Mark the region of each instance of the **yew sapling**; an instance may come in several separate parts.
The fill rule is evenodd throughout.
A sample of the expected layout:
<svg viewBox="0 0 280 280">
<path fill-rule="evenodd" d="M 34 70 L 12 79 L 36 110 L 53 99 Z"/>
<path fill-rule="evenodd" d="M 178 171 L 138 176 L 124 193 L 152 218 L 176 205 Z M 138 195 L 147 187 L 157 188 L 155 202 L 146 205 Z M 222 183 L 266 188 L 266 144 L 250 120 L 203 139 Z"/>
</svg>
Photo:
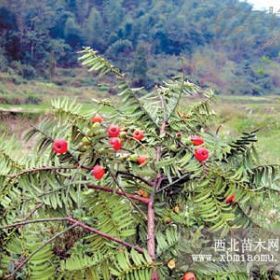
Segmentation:
<svg viewBox="0 0 280 280">
<path fill-rule="evenodd" d="M 0 203 L 1 233 L 0 269 L 3 279 L 127 279 L 134 280 L 182 279 L 186 280 L 211 279 L 217 274 L 225 277 L 220 279 L 235 279 L 232 275 L 233 264 L 228 268 L 218 266 L 211 262 L 203 264 L 192 261 L 191 253 L 198 253 L 205 244 L 197 240 L 205 239 L 204 230 L 224 236 L 234 228 L 250 227 L 255 223 L 246 211 L 248 205 L 258 197 L 264 199 L 278 191 L 274 184 L 272 188 L 267 182 L 277 183 L 278 169 L 276 165 L 262 165 L 258 160 L 255 148 L 256 132 L 246 132 L 234 141 L 227 141 L 221 133 L 221 129 L 215 129 L 215 113 L 209 108 L 214 96 L 210 90 L 204 90 L 180 77 L 162 84 L 148 93 L 141 89 L 130 88 L 125 75 L 94 51 L 86 47 L 81 53 L 82 64 L 98 74 L 110 75 L 119 93 L 119 98 L 112 102 L 107 99 L 93 102 L 93 110 L 85 113 L 75 101 L 67 99 L 53 100 L 51 111 L 40 124 L 32 128 L 26 135 L 26 139 L 34 138 L 37 144 L 31 156 L 18 159 L 8 145 L 1 144 L 0 150 L 1 166 L 1 199 Z M 197 103 L 186 106 L 190 95 L 199 97 Z M 245 269 L 238 279 L 249 279 Z"/>
</svg>

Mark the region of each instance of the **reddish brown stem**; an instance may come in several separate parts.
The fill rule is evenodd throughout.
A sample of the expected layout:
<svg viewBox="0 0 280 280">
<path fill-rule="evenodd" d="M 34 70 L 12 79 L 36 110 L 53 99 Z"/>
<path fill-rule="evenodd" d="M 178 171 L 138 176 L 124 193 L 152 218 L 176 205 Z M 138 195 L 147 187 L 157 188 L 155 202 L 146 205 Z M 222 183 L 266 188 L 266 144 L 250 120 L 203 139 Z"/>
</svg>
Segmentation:
<svg viewBox="0 0 280 280">
<path fill-rule="evenodd" d="M 147 245 L 148 253 L 154 262 L 155 260 L 156 262 L 156 246 L 155 225 L 155 219 L 154 202 L 154 198 L 156 191 L 159 187 L 162 181 L 162 177 L 161 172 L 158 172 L 156 179 L 154 182 L 153 186 L 154 188 L 152 193 L 150 199 L 148 206 L 148 214 L 147 235 Z M 152 272 L 151 280 L 159 280 L 159 276 L 156 267 Z M 156 150 L 156 161 L 159 161 L 161 156 L 161 148 L 159 145 Z M 165 125 L 163 123 L 161 131 L 160 129 L 160 134 L 164 133 Z"/>
<path fill-rule="evenodd" d="M 153 199 L 151 199 L 148 205 L 148 213 L 147 238 L 147 246 L 148 252 L 150 256 L 154 261 L 156 257 L 155 248 L 155 219 L 154 206 Z"/>
<path fill-rule="evenodd" d="M 33 220 L 27 220 L 13 224 L 2 227 L 0 227 L 0 229 L 7 229 L 35 223 L 54 222 L 67 222 L 78 227 L 80 227 L 86 231 L 96 234 L 102 237 L 103 238 L 119 244 L 125 247 L 132 249 L 134 249 L 140 253 L 144 253 L 144 249 L 136 245 L 132 244 L 129 243 L 98 230 L 98 229 L 91 227 L 82 222 L 72 218 L 73 217 L 61 217 L 57 218 L 48 218 Z"/>
<path fill-rule="evenodd" d="M 73 224 L 73 225 L 63 231 L 56 234 L 50 239 L 46 241 L 34 251 L 28 256 L 27 257 L 23 257 L 14 270 L 11 275 L 9 275 L 4 279 L 12 279 L 14 275 L 15 276 L 17 272 L 23 268 L 32 258 L 35 255 L 39 252 L 47 245 L 53 241 L 60 236 L 63 235 L 70 230 L 77 226 L 77 224 Z"/>
<path fill-rule="evenodd" d="M 130 172 L 121 171 L 117 171 L 116 177 L 117 176 L 120 174 L 120 175 L 124 175 L 124 176 L 133 178 L 141 181 L 147 185 L 151 187 L 153 187 L 153 184 L 141 177 L 134 174 L 128 173 Z"/>
<path fill-rule="evenodd" d="M 70 224 L 76 224 L 76 226 L 80 227 L 86 231 L 96 234 L 102 237 L 115 243 L 117 243 L 125 247 L 129 248 L 134 249 L 140 253 L 144 253 L 144 249 L 136 245 L 132 244 L 131 244 L 120 239 L 114 237 L 110 235 L 100 231 L 87 225 L 86 224 L 74 219 L 70 217 L 68 217 L 67 220 Z"/>
<path fill-rule="evenodd" d="M 148 214 L 147 235 L 147 246 L 148 252 L 153 261 L 156 261 L 156 246 L 155 225 L 155 217 L 154 202 L 155 204 L 154 198 L 157 191 L 160 187 L 162 180 L 162 176 L 161 171 L 159 171 L 153 185 L 153 192 L 152 192 L 148 206 Z M 161 125 L 159 133 L 160 135 L 158 136 L 162 137 L 165 135 L 165 131 L 167 123 L 165 118 Z M 161 155 L 162 150 L 160 144 L 156 149 L 156 162 L 160 161 Z M 156 268 L 154 268 L 152 272 L 151 280 L 159 280 L 159 275 Z M 162 98 L 162 107 L 164 110 L 164 103 Z"/>
<path fill-rule="evenodd" d="M 151 280 L 159 280 L 160 279 L 157 271 L 154 269 L 152 273 Z"/>
<path fill-rule="evenodd" d="M 0 228 L 1 229 L 7 229 L 22 226 L 35 223 L 53 222 L 62 222 L 67 220 L 67 218 L 65 217 L 60 217 L 56 218 L 47 218 L 32 220 L 26 220 L 17 222 L 13 224 L 8 225 L 1 227 Z"/>
<path fill-rule="evenodd" d="M 96 190 L 104 191 L 105 192 L 117 194 L 117 195 L 126 197 L 128 198 L 142 203 L 148 205 L 150 200 L 149 198 L 145 198 L 138 195 L 129 194 L 125 192 L 121 191 L 117 191 L 113 189 L 105 187 L 98 186 L 94 185 L 88 185 L 88 188 Z"/>
</svg>

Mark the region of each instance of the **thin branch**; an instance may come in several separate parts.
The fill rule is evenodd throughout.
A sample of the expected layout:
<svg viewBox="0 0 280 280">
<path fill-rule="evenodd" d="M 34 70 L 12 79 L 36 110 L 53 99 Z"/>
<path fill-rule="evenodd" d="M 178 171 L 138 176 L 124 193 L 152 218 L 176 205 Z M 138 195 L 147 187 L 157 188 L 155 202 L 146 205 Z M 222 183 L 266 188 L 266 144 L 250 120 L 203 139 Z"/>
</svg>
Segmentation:
<svg viewBox="0 0 280 280">
<path fill-rule="evenodd" d="M 56 189 L 46 192 L 42 193 L 39 195 L 38 194 L 36 198 L 40 198 L 45 196 L 51 194 L 58 192 L 65 189 L 67 187 L 63 186 L 65 187 L 60 187 Z M 31 197 L 33 198 L 23 199 L 22 200 L 23 202 L 27 202 L 32 200 L 35 198 Z"/>
<path fill-rule="evenodd" d="M 190 175 L 191 174 L 186 174 L 182 176 L 173 182 L 161 188 L 156 191 L 158 193 L 166 189 L 171 187 L 182 180 L 189 177 Z"/>
<path fill-rule="evenodd" d="M 33 209 L 25 218 L 24 220 L 27 220 L 31 218 L 35 212 L 43 206 L 43 203 L 38 203 Z"/>
<path fill-rule="evenodd" d="M 161 184 L 162 180 L 162 176 L 161 171 L 159 171 L 155 180 L 153 184 L 154 186 L 153 190 L 150 197 L 150 201 L 148 205 L 148 212 L 147 233 L 147 245 L 148 253 L 152 259 L 152 260 L 156 261 L 156 249 L 155 222 L 155 213 L 154 206 L 156 190 L 158 189 Z M 160 161 L 161 155 L 161 146 L 156 147 L 156 162 Z M 154 268 L 152 272 L 152 280 L 159 280 L 159 276 L 157 270 Z M 163 123 L 160 130 L 160 134 L 165 132 L 165 122 L 163 122 Z"/>
<path fill-rule="evenodd" d="M 3 148 L 0 148 L 0 152 L 1 156 L 3 156 L 5 159 L 6 160 L 10 162 L 14 169 L 15 168 L 20 170 L 25 167 L 24 166 L 24 165 L 21 164 L 12 158 L 11 157 Z"/>
<path fill-rule="evenodd" d="M 60 222 L 62 221 L 67 222 L 73 225 L 78 226 L 87 231 L 98 235 L 105 239 L 112 241 L 121 245 L 128 248 L 134 249 L 140 253 L 144 253 L 144 249 L 135 244 L 131 244 L 101 231 L 86 224 L 71 217 L 62 217 L 58 218 L 49 218 L 33 220 L 28 220 L 16 223 L 2 227 L 0 229 L 7 229 L 16 227 L 30 224 L 34 223 L 53 222 Z"/>
<path fill-rule="evenodd" d="M 9 279 L 13 277 L 16 273 L 30 261 L 34 255 L 35 255 L 39 252 L 46 246 L 60 236 L 63 235 L 70 230 L 78 226 L 78 223 L 75 223 L 63 231 L 56 234 L 53 237 L 46 241 L 39 247 L 35 250 L 27 257 L 21 262 L 20 263 L 15 269 L 12 274 L 6 277 L 5 279 Z"/>
<path fill-rule="evenodd" d="M 85 224 L 70 217 L 68 217 L 67 220 L 69 223 L 74 224 L 82 228 L 86 231 L 96 234 L 102 237 L 103 238 L 119 244 L 125 247 L 129 248 L 134 249 L 140 253 L 144 253 L 144 249 L 136 245 L 132 244 L 129 243 L 117 238 L 110 235 L 106 233 L 102 232 L 95 228 L 89 226 Z"/>
<path fill-rule="evenodd" d="M 21 222 L 26 221 L 31 218 L 36 211 L 44 205 L 41 203 L 37 203 L 37 204 L 26 217 L 23 217 L 25 218 L 21 221 L 18 222 Z"/>
<path fill-rule="evenodd" d="M 65 166 L 67 167 L 61 166 L 44 166 L 42 167 L 34 168 L 23 170 L 22 172 L 15 174 L 9 175 L 8 177 L 12 179 L 17 177 L 31 173 L 35 173 L 43 171 L 55 171 L 60 170 L 75 169 L 78 167 L 76 166 Z"/>
<path fill-rule="evenodd" d="M 137 143 L 138 145 L 139 143 L 139 146 L 143 148 L 144 151 L 145 149 L 145 152 L 148 152 L 147 147 L 139 140 L 138 140 L 131 136 L 127 136 L 126 138 L 131 140 Z M 129 152 L 134 152 L 132 151 L 131 151 Z"/>
<path fill-rule="evenodd" d="M 146 204 L 150 203 L 149 202 L 149 198 L 145 198 L 138 195 L 136 195 L 125 193 L 122 191 L 117 191 L 113 189 L 105 187 L 94 185 L 91 184 L 86 186 L 91 189 L 103 191 L 105 192 L 117 194 L 117 195 L 126 197 L 133 200 Z"/>
<path fill-rule="evenodd" d="M 147 220 L 147 216 L 146 215 L 134 202 L 127 194 L 124 190 L 119 183 L 117 178 L 115 174 L 112 172 L 108 166 L 107 164 L 107 169 L 111 176 L 114 182 L 117 186 L 123 193 L 124 197 L 125 197 L 130 201 L 132 205 L 138 212 L 142 214 L 145 220 Z"/>
<path fill-rule="evenodd" d="M 160 186 L 162 182 L 162 175 L 161 170 L 159 170 L 155 179 L 153 183 L 153 190 L 151 194 L 150 199 L 148 206 L 148 215 L 147 228 L 147 245 L 148 253 L 152 259 L 152 260 L 156 261 L 156 249 L 155 222 L 155 208 L 154 210 L 155 196 L 156 192 Z M 159 137 L 164 137 L 167 123 L 166 119 L 165 121 L 164 119 L 160 127 L 159 133 Z M 163 146 L 159 145 L 156 148 L 156 157 L 155 161 L 158 162 L 160 161 L 162 154 L 162 147 Z M 159 275 L 156 269 L 155 268 L 152 272 L 152 280 L 159 280 Z M 161 109 L 164 109 L 164 102 L 161 103 L 163 108 Z"/>
<path fill-rule="evenodd" d="M 155 220 L 154 201 L 154 195 L 153 193 L 151 199 L 148 205 L 148 215 L 147 234 L 147 246 L 148 252 L 153 261 L 154 260 L 156 259 L 155 244 Z"/>
<path fill-rule="evenodd" d="M 140 100 L 129 86 L 127 82 L 126 81 L 125 76 L 121 73 L 119 69 L 115 67 L 108 61 L 101 56 L 97 55 L 97 53 L 91 49 L 87 48 L 80 52 L 83 54 L 89 54 L 91 58 L 98 58 L 99 62 L 107 69 L 105 72 L 110 72 L 114 74 L 118 80 L 120 80 L 126 86 L 122 89 L 124 90 L 128 90 L 129 92 L 130 98 L 132 98 L 139 104 L 137 104 L 141 109 L 141 110 L 157 128 L 158 126 L 153 119 L 149 113 L 143 106 Z M 95 64 L 93 64 L 89 62 L 88 61 L 89 58 L 83 58 L 83 55 L 80 59 L 84 64 L 88 68 L 93 66 Z M 99 71 L 98 71 L 96 72 L 101 72 Z"/>
<path fill-rule="evenodd" d="M 216 130 L 215 135 L 216 133 L 216 137 L 218 135 L 220 130 L 223 126 L 221 125 L 220 124 Z"/>
<path fill-rule="evenodd" d="M 5 225 L 7 226 L 0 227 L 1 230 L 6 229 L 12 228 L 25 225 L 36 223 L 52 222 L 56 222 L 67 221 L 67 217 L 60 217 L 56 218 L 47 218 L 32 220 L 26 220 L 15 223 L 10 225 Z"/>
<path fill-rule="evenodd" d="M 118 174 L 122 175 L 126 177 L 129 177 L 140 180 L 141 181 L 147 185 L 151 187 L 153 187 L 153 184 L 141 177 L 130 173 L 129 172 L 121 171 L 117 171 L 116 176 L 118 176 Z"/>
</svg>

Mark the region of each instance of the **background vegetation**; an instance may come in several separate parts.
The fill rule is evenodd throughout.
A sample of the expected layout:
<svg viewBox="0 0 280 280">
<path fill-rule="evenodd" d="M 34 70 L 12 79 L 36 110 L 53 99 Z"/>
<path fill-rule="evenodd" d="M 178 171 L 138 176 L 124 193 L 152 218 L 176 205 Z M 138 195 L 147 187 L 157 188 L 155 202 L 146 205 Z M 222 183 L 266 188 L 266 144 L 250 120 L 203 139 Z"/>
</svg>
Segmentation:
<svg viewBox="0 0 280 280">
<path fill-rule="evenodd" d="M 28 156 L 13 152 L 20 146 L 10 141 L 0 141 L 1 172 L 0 179 L 2 187 L 0 208 L 2 244 L 3 249 L 0 255 L 0 275 L 5 279 L 112 279 L 148 280 L 169 279 L 197 279 L 192 272 L 193 277 L 187 277 L 187 271 L 193 271 L 200 280 L 217 279 L 239 280 L 252 279 L 278 279 L 279 273 L 277 266 L 264 264 L 252 267 L 224 262 L 193 263 L 189 255 L 193 252 L 201 252 L 204 247 L 208 252 L 209 240 L 216 237 L 211 234 L 217 233 L 221 238 L 227 235 L 234 236 L 234 229 L 246 229 L 240 236 L 260 237 L 259 231 L 260 227 L 268 230 L 262 233 L 271 236 L 271 231 L 278 228 L 278 208 L 271 207 L 279 198 L 279 165 L 266 165 L 258 158 L 255 146 L 257 140 L 249 125 L 241 136 L 231 140 L 221 135 L 223 119 L 217 121 L 210 106 L 214 95 L 211 90 L 204 90 L 190 83 L 179 79 L 166 83 L 145 95 L 142 89 L 130 89 L 123 75 L 102 57 L 97 57 L 94 51 L 86 48 L 81 59 L 84 65 L 101 73 L 109 73 L 117 75 L 119 99 L 94 102 L 91 110 L 81 110 L 81 106 L 71 99 L 54 100 L 46 118 L 27 133 L 26 138 L 33 141 Z M 198 142 L 188 139 L 194 132 L 203 136 Z M 138 159 L 144 156 L 145 165 Z M 184 100 L 183 96 L 193 96 Z M 118 147 L 112 141 L 118 141 Z M 98 117 L 97 112 L 105 118 Z"/>
<path fill-rule="evenodd" d="M 279 94 L 280 81 L 280 59 L 279 54 L 280 20 L 277 16 L 258 11 L 253 11 L 249 4 L 235 0 L 205 0 L 174 0 L 170 1 L 156 0 L 143 1 L 129 0 L 40 0 L 21 1 L 15 0 L 0 0 L 0 70 L 17 74 L 27 79 L 42 78 L 56 81 L 56 67 L 70 67 L 77 66 L 76 52 L 83 46 L 91 46 L 112 61 L 123 70 L 130 72 L 134 84 L 149 87 L 162 80 L 175 75 L 182 67 L 191 80 L 203 86 L 207 85 L 224 94 L 243 95 Z"/>
<path fill-rule="evenodd" d="M 213 131 L 219 128 L 220 136 L 229 139 L 234 139 L 243 131 L 259 130 L 258 134 L 261 163 L 280 163 L 279 121 L 280 113 L 280 63 L 280 17 L 253 10 L 249 4 L 235 0 L 187 0 L 149 0 L 145 1 L 127 0 L 0 0 L 0 133 L 3 145 L 13 134 L 15 141 L 13 151 L 17 150 L 17 156 L 21 151 L 27 159 L 32 156 L 33 140 L 23 145 L 23 135 L 32 125 L 40 123 L 50 108 L 51 99 L 61 96 L 76 98 L 82 103 L 82 113 L 95 110 L 92 98 L 108 98 L 119 103 L 111 78 L 100 78 L 92 77 L 79 67 L 77 60 L 77 51 L 84 46 L 91 46 L 127 73 L 131 73 L 128 79 L 132 81 L 132 86 L 144 86 L 149 90 L 155 85 L 183 71 L 186 77 L 201 86 L 214 88 L 219 95 L 214 105 L 217 117 L 209 128 Z M 279 220 L 279 208 L 278 195 L 268 202 L 255 199 L 259 207 L 258 212 L 267 218 L 262 222 L 269 224 Z M 187 110 L 195 102 L 200 101 L 196 98 L 185 98 L 182 102 L 183 110 Z"/>
</svg>

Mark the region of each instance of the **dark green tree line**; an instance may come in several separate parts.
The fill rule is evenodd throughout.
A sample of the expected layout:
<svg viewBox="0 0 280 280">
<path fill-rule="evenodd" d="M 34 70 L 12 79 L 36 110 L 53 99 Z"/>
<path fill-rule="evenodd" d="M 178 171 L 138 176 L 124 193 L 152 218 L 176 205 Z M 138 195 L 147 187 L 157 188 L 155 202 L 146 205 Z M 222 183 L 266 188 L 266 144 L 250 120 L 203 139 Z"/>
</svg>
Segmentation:
<svg viewBox="0 0 280 280">
<path fill-rule="evenodd" d="M 13 65 L 14 61 L 18 61 L 23 65 L 23 69 L 35 69 L 37 76 L 45 72 L 51 61 L 55 60 L 56 64 L 62 68 L 77 65 L 76 52 L 83 46 L 93 47 L 110 59 L 119 67 L 133 74 L 134 83 L 149 86 L 164 78 L 169 78 L 176 73 L 176 69 L 181 69 L 181 57 L 185 58 L 184 66 L 192 80 L 202 85 L 212 86 L 222 93 L 235 94 L 270 94 L 277 93 L 277 86 L 280 80 L 277 70 L 279 66 L 279 58 L 280 20 L 277 16 L 258 11 L 253 11 L 251 6 L 247 3 L 235 0 L 187 1 L 179 0 L 167 1 L 103 0 L 70 0 L 14 1 L 2 0 L 0 4 L 0 66 L 2 71 Z M 266 68 L 261 72 L 257 72 L 263 62 L 262 57 L 269 59 L 273 65 L 273 73 Z M 150 59 L 139 59 L 139 51 L 143 45 L 144 41 L 146 54 Z M 236 86 L 237 81 L 244 81 L 248 89 L 244 91 L 241 87 Z M 165 64 L 173 64 L 174 73 L 166 70 Z M 223 73 L 222 77 L 217 77 L 217 73 Z M 139 75 L 135 77 L 137 70 Z"/>
</svg>

